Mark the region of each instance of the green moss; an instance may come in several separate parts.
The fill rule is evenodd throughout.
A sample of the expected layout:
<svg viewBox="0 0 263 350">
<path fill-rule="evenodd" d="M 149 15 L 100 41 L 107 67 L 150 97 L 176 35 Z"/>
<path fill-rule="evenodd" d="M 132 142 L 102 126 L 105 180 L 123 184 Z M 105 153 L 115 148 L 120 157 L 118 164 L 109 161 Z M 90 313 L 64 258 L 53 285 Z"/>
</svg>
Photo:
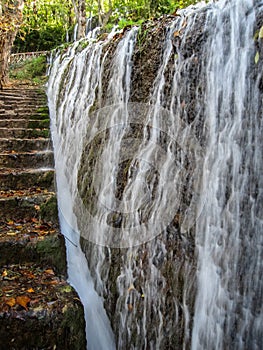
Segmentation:
<svg viewBox="0 0 263 350">
<path fill-rule="evenodd" d="M 55 223 L 57 222 L 58 214 L 57 200 L 56 196 L 52 196 L 49 200 L 40 206 L 40 215 L 42 220 L 47 221 L 51 221 Z"/>
<path fill-rule="evenodd" d="M 30 116 L 30 119 L 35 120 L 45 120 L 49 119 L 49 114 L 47 113 L 39 113 L 33 116 Z"/>
<path fill-rule="evenodd" d="M 29 121 L 28 126 L 30 128 L 38 128 L 40 129 L 49 128 L 50 122 L 50 120 L 48 119 L 42 119 L 40 120 L 33 120 Z"/>
<path fill-rule="evenodd" d="M 64 243 L 64 239 L 62 235 L 56 235 L 52 236 L 47 236 L 43 241 L 39 241 L 36 246 L 36 250 L 38 255 L 39 255 L 41 261 L 43 264 L 43 262 L 55 267 L 55 270 L 59 273 L 63 275 L 66 275 L 67 271 L 66 260 L 66 255 Z"/>
<path fill-rule="evenodd" d="M 67 328 L 71 336 L 70 340 L 71 342 L 68 347 L 72 350 L 85 350 L 86 348 L 85 326 L 84 313 L 82 305 L 79 303 L 74 305 L 70 305 L 69 307 L 65 306 L 63 310 L 64 311 L 63 316 L 63 322 L 62 320 L 61 326 L 63 329 Z"/>
<path fill-rule="evenodd" d="M 48 115 L 49 114 L 49 110 L 48 106 L 41 106 L 43 107 L 39 107 L 37 110 L 38 113 L 44 113 L 44 115 Z"/>
<path fill-rule="evenodd" d="M 41 137 L 45 138 L 49 138 L 50 130 L 48 129 L 32 129 L 31 136 L 31 137 L 36 138 Z"/>
</svg>

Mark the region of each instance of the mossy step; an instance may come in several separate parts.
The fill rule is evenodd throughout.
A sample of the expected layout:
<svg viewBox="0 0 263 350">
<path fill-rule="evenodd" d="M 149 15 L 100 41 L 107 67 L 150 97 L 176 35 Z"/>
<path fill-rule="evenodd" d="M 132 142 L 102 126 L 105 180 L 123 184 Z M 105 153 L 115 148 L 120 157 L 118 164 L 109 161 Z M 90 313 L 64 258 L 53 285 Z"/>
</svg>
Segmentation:
<svg viewBox="0 0 263 350">
<path fill-rule="evenodd" d="M 25 119 L 19 118 L 21 119 L 0 119 L 0 128 L 30 128 L 32 129 L 37 128 L 42 129 L 49 128 L 50 122 L 50 120 L 48 119 L 39 120 Z"/>
<path fill-rule="evenodd" d="M 9 114 L 18 114 L 18 112 L 37 113 L 43 113 L 48 114 L 49 110 L 47 104 L 46 106 L 46 102 L 44 103 L 36 103 L 36 101 L 32 101 L 32 104 L 27 102 L 22 103 L 24 104 L 19 104 L 11 105 L 10 103 L 4 104 L 0 100 L 0 116 L 4 117 L 2 116 Z"/>
<path fill-rule="evenodd" d="M 18 169 L 27 168 L 35 168 L 50 167 L 54 167 L 54 159 L 53 152 L 51 151 L 34 151 L 36 152 L 26 153 L 11 153 L 7 154 L 3 153 L 0 154 L 0 167 L 14 168 Z"/>
<path fill-rule="evenodd" d="M 57 220 L 57 212 L 56 203 L 54 203 L 55 193 L 39 189 L 33 188 L 27 191 L 21 190 L 0 191 L 0 211 L 2 220 L 9 219 L 15 220 L 18 218 L 41 218 L 44 220 Z"/>
<path fill-rule="evenodd" d="M 0 153 L 9 153 L 14 151 L 27 152 L 37 150 L 41 151 L 50 150 L 52 149 L 52 145 L 50 139 L 39 138 L 31 139 L 19 139 L 15 138 L 17 139 L 0 139 Z"/>
<path fill-rule="evenodd" d="M 84 313 L 83 307 L 74 289 L 61 277 L 56 275 L 51 266 L 41 266 L 30 263 L 27 264 L 3 266 L 0 270 L 0 291 L 1 295 L 0 300 L 0 348 L 16 350 L 27 349 L 86 350 L 85 328 Z"/>
<path fill-rule="evenodd" d="M 5 110 L 18 109 L 32 109 L 34 110 L 46 105 L 46 101 L 38 101 L 34 100 L 30 101 L 22 101 L 22 99 L 19 103 L 19 101 L 14 102 L 0 100 L 0 112 L 4 112 Z"/>
<path fill-rule="evenodd" d="M 28 262 L 34 262 L 40 264 L 45 264 L 52 265 L 56 273 L 66 276 L 67 272 L 66 262 L 66 254 L 64 238 L 59 232 L 58 226 L 44 221 L 32 218 L 27 220 L 21 219 L 14 221 L 9 219 L 0 222 L 0 266 L 11 264 L 22 264 Z"/>
<path fill-rule="evenodd" d="M 25 139 L 34 138 L 38 138 L 42 137 L 45 138 L 49 138 L 50 130 L 48 129 L 39 129 L 19 128 L 0 128 L 0 132 L 1 138 L 27 138 Z"/>
<path fill-rule="evenodd" d="M 23 101 L 41 101 L 41 102 L 46 100 L 46 97 L 42 95 L 37 95 L 27 94 L 23 95 L 15 94 L 11 94 L 0 92 L 0 99 L 5 102 L 9 101 L 12 103 Z"/>
<path fill-rule="evenodd" d="M 20 107 L 8 105 L 9 106 L 3 106 L 5 107 L 1 109 L 1 115 L 7 114 L 22 115 L 28 115 L 33 114 L 38 110 L 36 109 L 39 109 L 34 106 L 29 107 L 28 105 L 25 107 Z"/>
<path fill-rule="evenodd" d="M 39 108 L 41 108 L 46 105 L 46 101 L 37 101 L 31 100 L 33 101 L 23 101 L 14 103 L 6 101 L 0 101 L 0 112 L 2 113 L 6 110 L 14 109 L 18 108 L 20 109 L 24 109 L 24 108 L 36 110 Z M 5 108 L 8 106 L 9 106 L 9 108 Z"/>
<path fill-rule="evenodd" d="M 9 190 L 13 190 L 18 189 L 16 190 L 31 188 L 35 187 L 42 189 L 46 189 L 50 191 L 54 190 L 54 169 L 41 168 L 43 169 L 30 169 L 26 170 L 8 169 L 0 169 L 0 189 L 5 191 Z"/>
<path fill-rule="evenodd" d="M 41 120 L 45 119 L 43 120 L 49 119 L 49 114 L 47 113 L 35 111 L 36 112 L 24 113 L 16 113 L 16 111 L 15 110 L 11 110 L 13 111 L 2 113 L 0 111 L 0 120 L 6 120 L 6 121 L 14 119 L 22 119 Z"/>
<path fill-rule="evenodd" d="M 26 107 L 31 107 L 36 108 L 34 107 L 45 105 L 46 103 L 46 99 L 42 98 L 24 98 L 22 97 L 18 99 L 19 98 L 13 98 L 9 96 L 5 97 L 4 97 L 0 95 L 0 105 L 1 107 L 5 106 L 5 107 L 9 106 L 14 108 L 17 107 L 21 107 L 19 108 Z"/>
<path fill-rule="evenodd" d="M 0 96 L 1 98 L 20 99 L 25 99 L 29 98 L 31 99 L 36 98 L 41 99 L 45 99 L 45 94 L 44 92 L 39 90 L 39 91 L 28 89 L 19 90 L 11 89 L 5 89 L 0 91 Z"/>
</svg>

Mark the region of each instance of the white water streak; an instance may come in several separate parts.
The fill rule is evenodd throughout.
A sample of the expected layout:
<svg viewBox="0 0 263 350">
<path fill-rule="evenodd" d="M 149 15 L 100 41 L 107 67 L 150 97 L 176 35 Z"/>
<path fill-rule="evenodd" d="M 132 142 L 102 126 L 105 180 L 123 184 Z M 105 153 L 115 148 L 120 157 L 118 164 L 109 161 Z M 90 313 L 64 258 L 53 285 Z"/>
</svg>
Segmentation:
<svg viewBox="0 0 263 350">
<path fill-rule="evenodd" d="M 198 291 L 195 309 L 195 318 L 192 342 L 192 349 L 223 349 L 227 347 L 231 349 L 260 349 L 258 334 L 263 331 L 257 320 L 262 319 L 262 307 L 257 316 L 254 314 L 257 302 L 252 300 L 253 289 L 262 291 L 262 282 L 255 280 L 258 268 L 253 269 L 254 262 L 262 267 L 260 247 L 262 243 L 262 222 L 254 220 L 255 213 L 251 204 L 254 199 L 248 193 L 253 176 L 258 180 L 261 175 L 258 171 L 256 155 L 253 150 L 261 146 L 252 141 L 253 133 L 259 133 L 254 129 L 257 124 L 256 120 L 257 94 L 254 86 L 248 81 L 248 68 L 254 53 L 253 46 L 254 22 L 253 1 L 249 0 L 223 1 L 209 15 L 208 24 L 213 26 L 213 35 L 207 44 L 208 50 L 208 63 L 206 69 L 207 88 L 206 105 L 206 121 L 209 135 L 203 169 L 203 196 L 206 202 L 203 213 L 196 225 L 196 240 L 199 258 L 198 269 Z M 251 268 L 245 266 L 250 258 Z M 251 157 L 256 160 L 251 165 Z M 246 206 L 251 207 L 251 211 L 246 210 Z M 246 228 L 242 227 L 245 222 Z"/>
</svg>

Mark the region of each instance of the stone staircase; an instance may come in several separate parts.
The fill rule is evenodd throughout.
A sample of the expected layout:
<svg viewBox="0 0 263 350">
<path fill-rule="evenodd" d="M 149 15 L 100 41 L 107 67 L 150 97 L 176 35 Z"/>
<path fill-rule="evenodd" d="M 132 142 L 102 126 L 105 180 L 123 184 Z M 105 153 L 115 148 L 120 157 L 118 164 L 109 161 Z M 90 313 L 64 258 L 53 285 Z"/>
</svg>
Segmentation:
<svg viewBox="0 0 263 350">
<path fill-rule="evenodd" d="M 0 91 L 0 350 L 15 349 L 86 349 L 84 314 L 82 306 L 74 289 L 66 283 L 66 256 L 63 236 L 59 232 L 57 216 L 56 198 L 54 188 L 54 162 L 51 142 L 49 136 L 49 115 L 44 92 L 34 88 L 17 88 Z"/>
</svg>

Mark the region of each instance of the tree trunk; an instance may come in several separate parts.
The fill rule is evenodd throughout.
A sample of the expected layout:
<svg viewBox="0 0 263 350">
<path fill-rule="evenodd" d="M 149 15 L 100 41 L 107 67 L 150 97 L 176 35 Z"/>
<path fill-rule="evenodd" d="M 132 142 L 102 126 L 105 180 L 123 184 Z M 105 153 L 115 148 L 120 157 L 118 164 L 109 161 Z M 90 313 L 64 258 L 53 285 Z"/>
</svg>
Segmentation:
<svg viewBox="0 0 263 350">
<path fill-rule="evenodd" d="M 73 5 L 74 7 L 74 11 L 76 16 L 76 20 L 78 25 L 77 35 L 77 39 L 81 39 L 81 38 L 85 37 L 86 31 L 86 11 L 85 0 L 72 0 Z"/>
<path fill-rule="evenodd" d="M 12 31 L 13 32 L 8 32 L 1 36 L 0 39 L 0 89 L 3 89 L 8 83 L 8 69 L 11 50 L 16 34 L 16 32 Z"/>
<path fill-rule="evenodd" d="M 12 46 L 15 39 L 16 34 L 22 21 L 22 12 L 24 0 L 14 0 L 12 1 L 2 1 L 0 15 L 0 89 L 2 89 L 7 85 L 8 81 L 8 68 L 11 51 Z"/>
</svg>

